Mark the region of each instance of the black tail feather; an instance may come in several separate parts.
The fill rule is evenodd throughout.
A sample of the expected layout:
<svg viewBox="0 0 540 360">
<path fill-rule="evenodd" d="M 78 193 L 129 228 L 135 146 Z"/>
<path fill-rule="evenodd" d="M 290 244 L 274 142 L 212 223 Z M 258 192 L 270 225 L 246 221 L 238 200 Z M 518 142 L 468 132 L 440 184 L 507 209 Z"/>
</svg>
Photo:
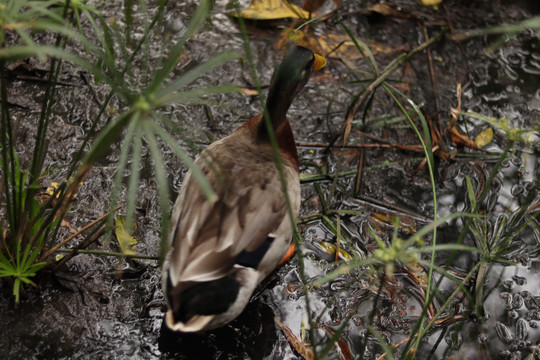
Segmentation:
<svg viewBox="0 0 540 360">
<path fill-rule="evenodd" d="M 240 286 L 236 280 L 234 273 L 227 276 L 213 281 L 196 283 L 183 291 L 182 290 L 178 297 L 177 293 L 168 279 L 167 295 L 173 314 L 174 322 L 186 322 L 195 315 L 216 315 L 224 312 L 235 302 L 239 292 Z"/>
</svg>

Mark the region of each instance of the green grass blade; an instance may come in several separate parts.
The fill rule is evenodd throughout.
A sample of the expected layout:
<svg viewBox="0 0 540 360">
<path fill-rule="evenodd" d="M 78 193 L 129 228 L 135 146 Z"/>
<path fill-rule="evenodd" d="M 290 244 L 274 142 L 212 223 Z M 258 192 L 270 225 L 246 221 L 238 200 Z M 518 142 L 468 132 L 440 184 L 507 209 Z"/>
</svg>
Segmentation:
<svg viewBox="0 0 540 360">
<path fill-rule="evenodd" d="M 233 51 L 229 51 L 218 55 L 188 71 L 184 74 L 178 79 L 173 81 L 168 85 L 156 92 L 156 97 L 161 97 L 167 94 L 174 93 L 178 91 L 185 86 L 191 83 L 199 78 L 203 75 L 215 68 L 222 65 L 231 60 L 235 59 L 240 58 L 239 54 Z"/>
<path fill-rule="evenodd" d="M 157 135 L 161 137 L 163 141 L 167 144 L 186 166 L 192 171 L 192 175 L 196 180 L 201 189 L 208 201 L 213 202 L 217 200 L 217 196 L 214 191 L 212 187 L 208 181 L 205 176 L 200 170 L 194 163 L 190 156 L 181 148 L 173 137 L 169 133 L 159 126 L 153 123 L 152 124 L 152 131 Z"/>
<path fill-rule="evenodd" d="M 125 127 L 132 121 L 136 121 L 139 115 L 139 112 L 128 111 L 117 117 L 114 121 L 110 123 L 100 132 L 98 137 L 94 142 L 90 150 L 83 159 L 82 163 L 85 165 L 92 165 L 97 161 L 103 158 L 103 157 L 109 150 L 112 143 L 116 141 Z"/>
<path fill-rule="evenodd" d="M 374 76 L 377 77 L 380 75 L 379 69 L 376 61 L 371 51 L 367 45 L 363 42 L 357 39 L 347 26 L 342 22 L 338 20 L 338 23 L 342 26 L 349 36 L 355 45 L 358 50 L 364 58 L 364 59 L 370 68 Z"/>
<path fill-rule="evenodd" d="M 142 145 L 143 123 L 152 120 L 140 118 L 133 122 L 135 125 L 135 131 L 133 139 L 133 145 L 131 161 L 130 174 L 127 192 L 128 194 L 127 198 L 126 219 L 126 232 L 131 234 L 134 217 L 136 201 L 138 197 L 139 188 L 138 187 L 140 175 L 141 155 Z"/>
<path fill-rule="evenodd" d="M 190 37 L 200 29 L 204 23 L 208 15 L 211 5 L 211 0 L 202 0 L 199 5 L 192 18 L 191 21 L 183 35 L 169 54 L 169 57 L 163 65 L 161 69 L 155 71 L 150 84 L 147 89 L 147 94 L 153 94 L 159 89 L 176 66 L 181 55 L 186 41 Z"/>
<path fill-rule="evenodd" d="M 215 94 L 219 94 L 233 92 L 241 92 L 241 89 L 239 87 L 228 85 L 223 85 L 221 86 L 213 86 L 184 91 L 179 93 L 171 93 L 165 94 L 161 97 L 156 99 L 154 105 L 157 106 L 161 106 L 176 103 L 187 104 L 185 103 L 196 104 L 200 102 L 194 101 L 193 100 L 201 97 Z M 201 104 L 205 102 L 201 100 Z"/>
<path fill-rule="evenodd" d="M 149 147 L 151 156 L 154 162 L 154 169 L 158 185 L 159 193 L 159 200 L 161 212 L 161 230 L 162 228 L 161 237 L 162 237 L 159 263 L 162 263 L 168 249 L 168 240 L 169 218 L 168 214 L 169 208 L 169 200 L 170 200 L 168 179 L 162 157 L 155 136 L 157 134 L 156 129 L 160 128 L 150 121 L 144 121 L 144 131 Z"/>
</svg>

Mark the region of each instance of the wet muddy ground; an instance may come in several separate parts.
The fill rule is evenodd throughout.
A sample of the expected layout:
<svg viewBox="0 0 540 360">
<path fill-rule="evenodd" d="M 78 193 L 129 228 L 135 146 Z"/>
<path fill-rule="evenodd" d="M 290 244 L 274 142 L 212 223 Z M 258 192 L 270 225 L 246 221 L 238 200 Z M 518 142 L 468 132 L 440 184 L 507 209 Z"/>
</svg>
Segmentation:
<svg viewBox="0 0 540 360">
<path fill-rule="evenodd" d="M 229 326 L 204 335 L 176 335 L 162 329 L 164 306 L 157 260 L 124 261 L 102 255 L 78 255 L 53 274 L 47 273 L 37 278 L 38 289 L 28 288 L 16 309 L 7 282 L 0 282 L 0 359 L 56 358 L 143 359 L 168 358 L 195 359 L 299 359 L 273 318 L 279 318 L 293 333 L 300 334 L 307 309 L 296 258 L 266 279 L 243 314 Z M 397 216 L 415 230 L 431 222 L 434 210 L 428 173 L 425 169 L 413 174 L 423 159 L 423 153 L 383 147 L 366 148 L 361 189 L 354 195 L 359 148 L 328 151 L 318 144 L 328 144 L 342 126 L 352 100 L 366 84 L 367 65 L 353 48 L 331 54 L 325 71 L 314 76 L 288 112 L 299 147 L 302 173 L 312 175 L 353 170 L 333 183 L 333 177 L 304 182 L 300 230 L 305 243 L 305 276 L 313 281 L 331 270 L 335 258 L 326 245 L 337 242 L 330 224 L 315 216 L 325 208 L 360 211 L 361 215 L 340 216 L 341 232 L 351 239 L 341 245 L 349 254 L 365 256 L 371 253 L 374 241 L 369 242 L 369 228 L 386 228 L 391 235 L 393 226 L 383 220 L 373 223 L 374 213 Z M 456 85 L 462 84 L 461 108 L 489 116 L 507 118 L 513 127 L 528 128 L 538 125 L 540 117 L 540 48 L 538 31 L 528 30 L 512 36 L 484 36 L 458 42 L 445 37 L 430 47 L 433 72 L 425 51 L 416 55 L 391 76 L 392 81 L 444 130 L 451 118 L 450 110 L 457 106 Z M 521 234 L 508 258 L 518 263 L 514 266 L 491 266 L 488 271 L 483 317 L 467 317 L 458 297 L 452 320 L 434 329 L 422 344 L 418 358 L 515 358 L 538 357 L 540 309 L 539 258 L 540 233 L 529 231 Z M 371 48 L 381 68 L 404 51 L 409 51 L 426 40 L 424 31 L 433 36 L 451 23 L 456 31 L 519 22 L 540 13 L 535 1 L 447 1 L 437 10 L 408 1 L 395 2 L 402 17 L 369 11 L 355 2 L 344 2 L 333 18 L 311 24 L 310 37 L 345 39 L 346 34 L 336 21 L 340 20 Z M 422 308 L 421 289 L 402 268 L 378 296 L 377 274 L 363 274 L 361 269 L 339 277 L 309 294 L 312 315 L 321 319 L 316 335 L 325 340 L 330 330 L 347 323 L 341 337 L 352 355 L 331 352 L 327 358 L 375 358 L 384 352 L 376 339 L 368 334 L 365 323 L 373 325 L 390 345 L 406 339 Z M 50 140 L 44 184 L 64 178 L 68 161 L 79 146 L 87 128 L 107 90 L 68 66 L 62 75 L 49 136 Z M 218 96 L 208 109 L 180 105 L 163 108 L 163 115 L 170 118 L 180 142 L 194 156 L 209 143 L 226 135 L 261 109 L 256 97 L 239 94 Z M 465 150 L 451 162 L 437 158 L 436 178 L 439 216 L 468 209 L 465 176 L 470 176 L 475 184 L 483 184 L 507 141 L 498 133 L 484 150 Z M 17 124 L 17 143 L 22 161 L 29 158 L 44 85 L 39 79 L 47 67 L 39 63 L 26 63 L 14 68 L 9 94 Z M 538 183 L 537 147 L 518 146 L 504 164 L 490 195 L 494 217 L 518 207 Z M 217 1 L 208 24 L 187 43 L 184 64 L 177 69 L 179 73 L 221 52 L 232 49 L 244 55 L 243 37 L 234 19 L 225 14 L 228 1 Z M 107 212 L 120 143 L 96 166 L 80 190 L 67 220 L 75 230 Z M 366 143 L 361 131 L 394 144 L 417 144 L 417 137 L 403 122 L 375 126 L 402 113 L 382 90 L 375 92 L 365 126 L 359 111 L 348 144 Z M 145 152 L 137 208 L 137 253 L 158 255 L 160 227 L 156 185 L 149 156 Z M 268 85 L 272 71 L 285 51 L 277 46 L 290 20 L 248 24 L 249 39 L 262 85 Z M 233 60 L 201 79 L 196 85 L 231 84 L 254 88 L 246 60 Z M 173 38 L 181 32 L 196 7 L 192 2 L 174 2 L 168 6 L 161 36 Z M 163 151 L 173 195 L 178 194 L 186 168 L 166 147 Z M 440 228 L 438 242 L 453 243 L 463 224 L 456 220 Z M 457 278 L 463 277 L 475 261 L 470 254 L 460 254 L 451 268 Z M 473 139 L 487 124 L 471 120 L 467 129 Z M 97 2 L 108 17 L 121 18 L 120 9 Z M 119 251 L 114 242 L 101 241 L 90 248 Z M 454 289 L 451 283 L 442 282 L 440 292 L 448 296 Z M 150 58 L 160 58 L 164 49 L 150 48 Z M 125 106 L 113 99 L 110 116 Z M 451 153 L 456 148 L 446 136 L 444 142 Z M 370 321 L 374 303 L 378 308 L 374 321 Z M 146 71 L 142 60 L 139 75 L 142 79 Z M 330 191 L 333 195 L 326 205 L 320 198 L 326 199 Z M 471 158 L 468 153 L 482 154 Z"/>
</svg>

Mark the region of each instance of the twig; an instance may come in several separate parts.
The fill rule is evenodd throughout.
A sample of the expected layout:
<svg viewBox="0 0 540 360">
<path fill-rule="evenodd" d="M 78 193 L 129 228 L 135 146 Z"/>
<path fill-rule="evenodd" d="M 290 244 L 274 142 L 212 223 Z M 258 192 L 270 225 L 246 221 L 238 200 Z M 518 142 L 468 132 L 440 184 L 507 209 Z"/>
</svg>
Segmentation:
<svg viewBox="0 0 540 360">
<path fill-rule="evenodd" d="M 89 237 L 72 249 L 66 249 L 72 251 L 67 255 L 62 258 L 54 268 L 55 271 L 64 265 L 68 261 L 76 255 L 83 249 L 87 247 L 101 237 L 105 232 L 106 228 L 102 225 L 98 230 L 89 236 Z"/>
<path fill-rule="evenodd" d="M 441 123 L 440 112 L 440 105 L 438 97 L 437 81 L 436 80 L 431 51 L 428 47 L 425 52 L 427 52 L 428 64 L 430 75 L 430 80 L 432 87 L 433 96 L 435 104 L 436 115 L 437 121 L 436 126 L 433 126 L 433 122 L 429 121 L 431 135 L 433 144 L 441 147 L 443 151 L 445 150 L 443 144 L 442 138 L 440 134 Z M 428 35 L 426 27 L 423 28 L 426 40 L 429 40 L 429 35 Z"/>
<path fill-rule="evenodd" d="M 84 250 L 82 249 L 77 251 L 82 254 L 87 254 L 98 255 L 119 257 L 134 258 L 152 260 L 158 261 L 160 257 L 156 256 L 137 254 L 127 254 L 119 252 L 111 252 L 99 250 Z M 73 251 L 73 249 L 58 249 L 54 252 L 68 253 Z"/>
<path fill-rule="evenodd" d="M 405 339 L 396 344 L 392 345 L 392 349 L 396 349 L 397 348 L 403 344 L 407 342 L 412 338 L 409 337 Z M 377 357 L 377 360 L 381 360 L 385 358 L 387 354 L 386 353 L 386 352 Z M 419 335 L 417 334 L 416 334 L 412 337 L 415 338 Z"/>
<path fill-rule="evenodd" d="M 49 250 L 43 255 L 42 255 L 38 261 L 38 262 L 42 261 L 74 238 L 79 235 L 83 232 L 97 223 L 108 217 L 111 213 L 111 212 L 108 212 L 97 219 L 91 222 L 80 230 L 66 239 L 60 243 L 56 245 Z M 112 212 L 116 211 L 121 208 L 121 206 L 117 206 Z M 72 252 L 72 249 L 68 250 Z"/>
<path fill-rule="evenodd" d="M 360 191 L 360 189 L 362 182 L 363 172 L 364 168 L 365 150 L 365 148 L 361 148 L 359 152 L 359 157 L 357 169 L 357 173 L 355 185 L 355 192 L 357 195 Z"/>
<path fill-rule="evenodd" d="M 447 4 L 443 4 L 443 7 L 448 17 L 446 20 L 446 24 L 449 28 L 452 35 L 454 35 L 456 34 L 455 29 L 452 23 L 449 18 L 449 11 L 447 6 L 445 5 Z M 457 40 L 456 41 L 464 58 L 467 58 L 466 53 L 466 52 L 461 41 Z M 466 61 L 465 63 L 468 68 L 468 64 Z"/>
<path fill-rule="evenodd" d="M 424 43 L 420 45 L 407 54 L 402 55 L 397 58 L 386 67 L 379 77 L 372 82 L 366 89 L 362 96 L 355 102 L 350 111 L 345 122 L 336 136 L 330 141 L 329 146 L 330 147 L 334 146 L 335 141 L 342 135 L 347 127 L 350 127 L 356 112 L 368 97 L 396 70 L 405 62 L 411 58 L 412 56 L 428 47 L 440 38 L 445 31 L 439 33 Z"/>
</svg>

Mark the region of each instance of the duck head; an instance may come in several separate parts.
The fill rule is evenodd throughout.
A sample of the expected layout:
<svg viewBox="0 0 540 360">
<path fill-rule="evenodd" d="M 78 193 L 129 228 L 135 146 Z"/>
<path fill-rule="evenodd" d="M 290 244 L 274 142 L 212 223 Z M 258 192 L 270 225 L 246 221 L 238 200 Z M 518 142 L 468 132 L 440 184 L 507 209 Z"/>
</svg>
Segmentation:
<svg viewBox="0 0 540 360">
<path fill-rule="evenodd" d="M 301 46 L 293 46 L 287 53 L 280 64 L 274 72 L 267 98 L 266 107 L 274 129 L 278 129 L 281 124 L 285 121 L 287 112 L 294 98 L 303 88 L 308 81 L 312 73 L 321 69 L 326 65 L 326 59 L 319 55 L 315 54 L 310 50 Z"/>
</svg>

